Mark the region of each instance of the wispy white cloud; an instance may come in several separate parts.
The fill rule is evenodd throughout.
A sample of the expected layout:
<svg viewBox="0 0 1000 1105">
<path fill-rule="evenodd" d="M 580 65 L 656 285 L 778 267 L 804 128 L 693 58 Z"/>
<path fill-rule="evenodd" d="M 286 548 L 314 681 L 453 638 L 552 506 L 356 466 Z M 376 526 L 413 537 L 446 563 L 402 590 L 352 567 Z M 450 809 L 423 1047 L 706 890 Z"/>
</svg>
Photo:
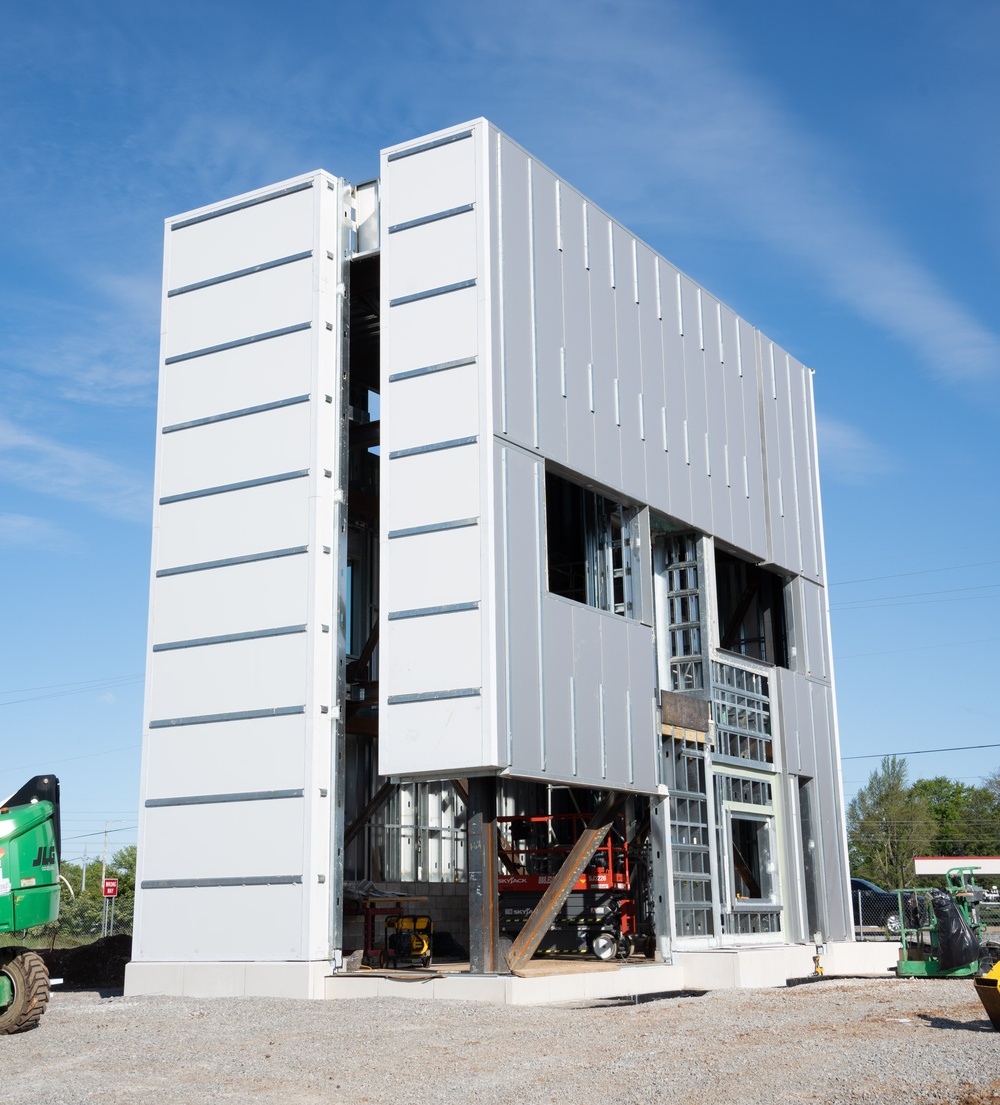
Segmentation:
<svg viewBox="0 0 1000 1105">
<path fill-rule="evenodd" d="M 623 13 L 595 0 L 542 5 L 524 22 L 499 18 L 476 36 L 477 51 L 496 54 L 498 65 L 510 73 L 518 60 L 540 70 L 533 92 L 538 101 L 550 104 L 562 133 L 551 137 L 565 146 L 567 134 L 590 161 L 587 169 L 620 214 L 623 200 L 645 223 L 669 227 L 677 219 L 698 221 L 698 232 L 751 238 L 786 256 L 856 315 L 909 349 L 934 377 L 952 382 L 979 381 L 1000 377 L 1000 337 L 949 290 L 893 226 L 892 215 L 866 196 L 864 172 L 838 144 L 817 134 L 759 78 L 750 75 L 736 44 L 718 34 L 705 7 L 672 2 L 638 3 Z M 622 167 L 643 166 L 644 190 Z"/>
<path fill-rule="evenodd" d="M 0 472 L 4 481 L 29 491 L 87 504 L 106 516 L 131 521 L 148 523 L 151 509 L 151 490 L 146 474 L 121 465 L 85 450 L 68 446 L 21 427 L 0 416 Z"/>
<path fill-rule="evenodd" d="M 61 527 L 45 519 L 29 515 L 6 512 L 0 512 L 0 547 L 27 549 L 42 551 L 72 552 L 79 548 L 79 543 L 76 537 Z"/>
<path fill-rule="evenodd" d="M 858 485 L 867 483 L 894 470 L 897 464 L 891 453 L 857 427 L 841 420 L 820 416 L 817 420 L 820 464 L 824 475 L 832 477 L 839 482 Z"/>
</svg>

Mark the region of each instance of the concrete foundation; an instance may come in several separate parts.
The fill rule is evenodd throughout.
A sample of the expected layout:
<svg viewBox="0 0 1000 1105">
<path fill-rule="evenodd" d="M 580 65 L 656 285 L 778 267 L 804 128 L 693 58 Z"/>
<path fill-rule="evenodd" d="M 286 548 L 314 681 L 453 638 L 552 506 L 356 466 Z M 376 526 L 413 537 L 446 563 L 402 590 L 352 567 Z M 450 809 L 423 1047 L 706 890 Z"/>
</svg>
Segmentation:
<svg viewBox="0 0 1000 1105">
<path fill-rule="evenodd" d="M 256 996 L 307 999 L 357 999 L 388 997 L 476 1001 L 515 1005 L 530 1005 L 601 1000 L 718 989 L 778 987 L 813 975 L 815 948 L 811 945 L 784 946 L 680 952 L 672 965 L 635 962 L 620 965 L 534 961 L 530 976 L 470 975 L 465 964 L 448 964 L 438 971 L 358 972 L 330 975 L 326 963 L 205 963 L 201 964 L 131 963 L 126 970 L 126 991 L 131 995 L 168 995 L 198 997 Z M 891 972 L 898 958 L 899 945 L 892 943 L 829 943 L 819 962 L 826 977 L 883 976 Z"/>
</svg>

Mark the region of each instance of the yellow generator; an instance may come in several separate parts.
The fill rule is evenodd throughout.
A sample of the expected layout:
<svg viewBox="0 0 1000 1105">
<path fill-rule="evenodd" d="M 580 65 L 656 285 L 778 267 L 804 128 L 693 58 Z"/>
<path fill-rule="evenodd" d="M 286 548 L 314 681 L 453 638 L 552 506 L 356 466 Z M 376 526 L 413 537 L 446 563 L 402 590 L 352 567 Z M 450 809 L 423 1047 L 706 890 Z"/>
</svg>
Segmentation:
<svg viewBox="0 0 1000 1105">
<path fill-rule="evenodd" d="M 397 915 L 385 917 L 385 945 L 380 954 L 380 966 L 397 968 L 401 965 L 419 965 L 424 968 L 429 968 L 432 960 L 432 940 L 434 928 L 432 919 L 428 916 Z"/>
</svg>

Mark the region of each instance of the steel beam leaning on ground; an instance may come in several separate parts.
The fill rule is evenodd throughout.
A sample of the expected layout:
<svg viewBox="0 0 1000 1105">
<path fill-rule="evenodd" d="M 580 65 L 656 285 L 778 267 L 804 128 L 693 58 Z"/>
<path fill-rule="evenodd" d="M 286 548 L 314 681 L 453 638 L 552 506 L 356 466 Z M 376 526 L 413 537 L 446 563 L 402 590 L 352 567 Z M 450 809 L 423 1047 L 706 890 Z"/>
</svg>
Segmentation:
<svg viewBox="0 0 1000 1105">
<path fill-rule="evenodd" d="M 507 954 L 506 961 L 512 973 L 520 970 L 529 962 L 601 843 L 607 835 L 628 797 L 624 792 L 609 791 L 599 808 L 567 856 Z"/>
</svg>

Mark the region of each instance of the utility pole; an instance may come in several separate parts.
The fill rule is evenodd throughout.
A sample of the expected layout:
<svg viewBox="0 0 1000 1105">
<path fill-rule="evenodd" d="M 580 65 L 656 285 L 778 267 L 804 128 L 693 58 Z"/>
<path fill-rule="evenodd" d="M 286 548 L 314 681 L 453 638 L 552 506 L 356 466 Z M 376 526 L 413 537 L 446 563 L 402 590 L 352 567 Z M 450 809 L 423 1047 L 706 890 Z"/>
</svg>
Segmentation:
<svg viewBox="0 0 1000 1105">
<path fill-rule="evenodd" d="M 103 897 L 104 885 L 104 880 L 106 876 L 107 841 L 108 837 L 109 821 L 106 821 L 104 837 L 102 860 L 102 879 L 101 884 L 103 905 L 102 930 L 102 936 L 107 936 L 108 906 L 108 899 Z"/>
</svg>

